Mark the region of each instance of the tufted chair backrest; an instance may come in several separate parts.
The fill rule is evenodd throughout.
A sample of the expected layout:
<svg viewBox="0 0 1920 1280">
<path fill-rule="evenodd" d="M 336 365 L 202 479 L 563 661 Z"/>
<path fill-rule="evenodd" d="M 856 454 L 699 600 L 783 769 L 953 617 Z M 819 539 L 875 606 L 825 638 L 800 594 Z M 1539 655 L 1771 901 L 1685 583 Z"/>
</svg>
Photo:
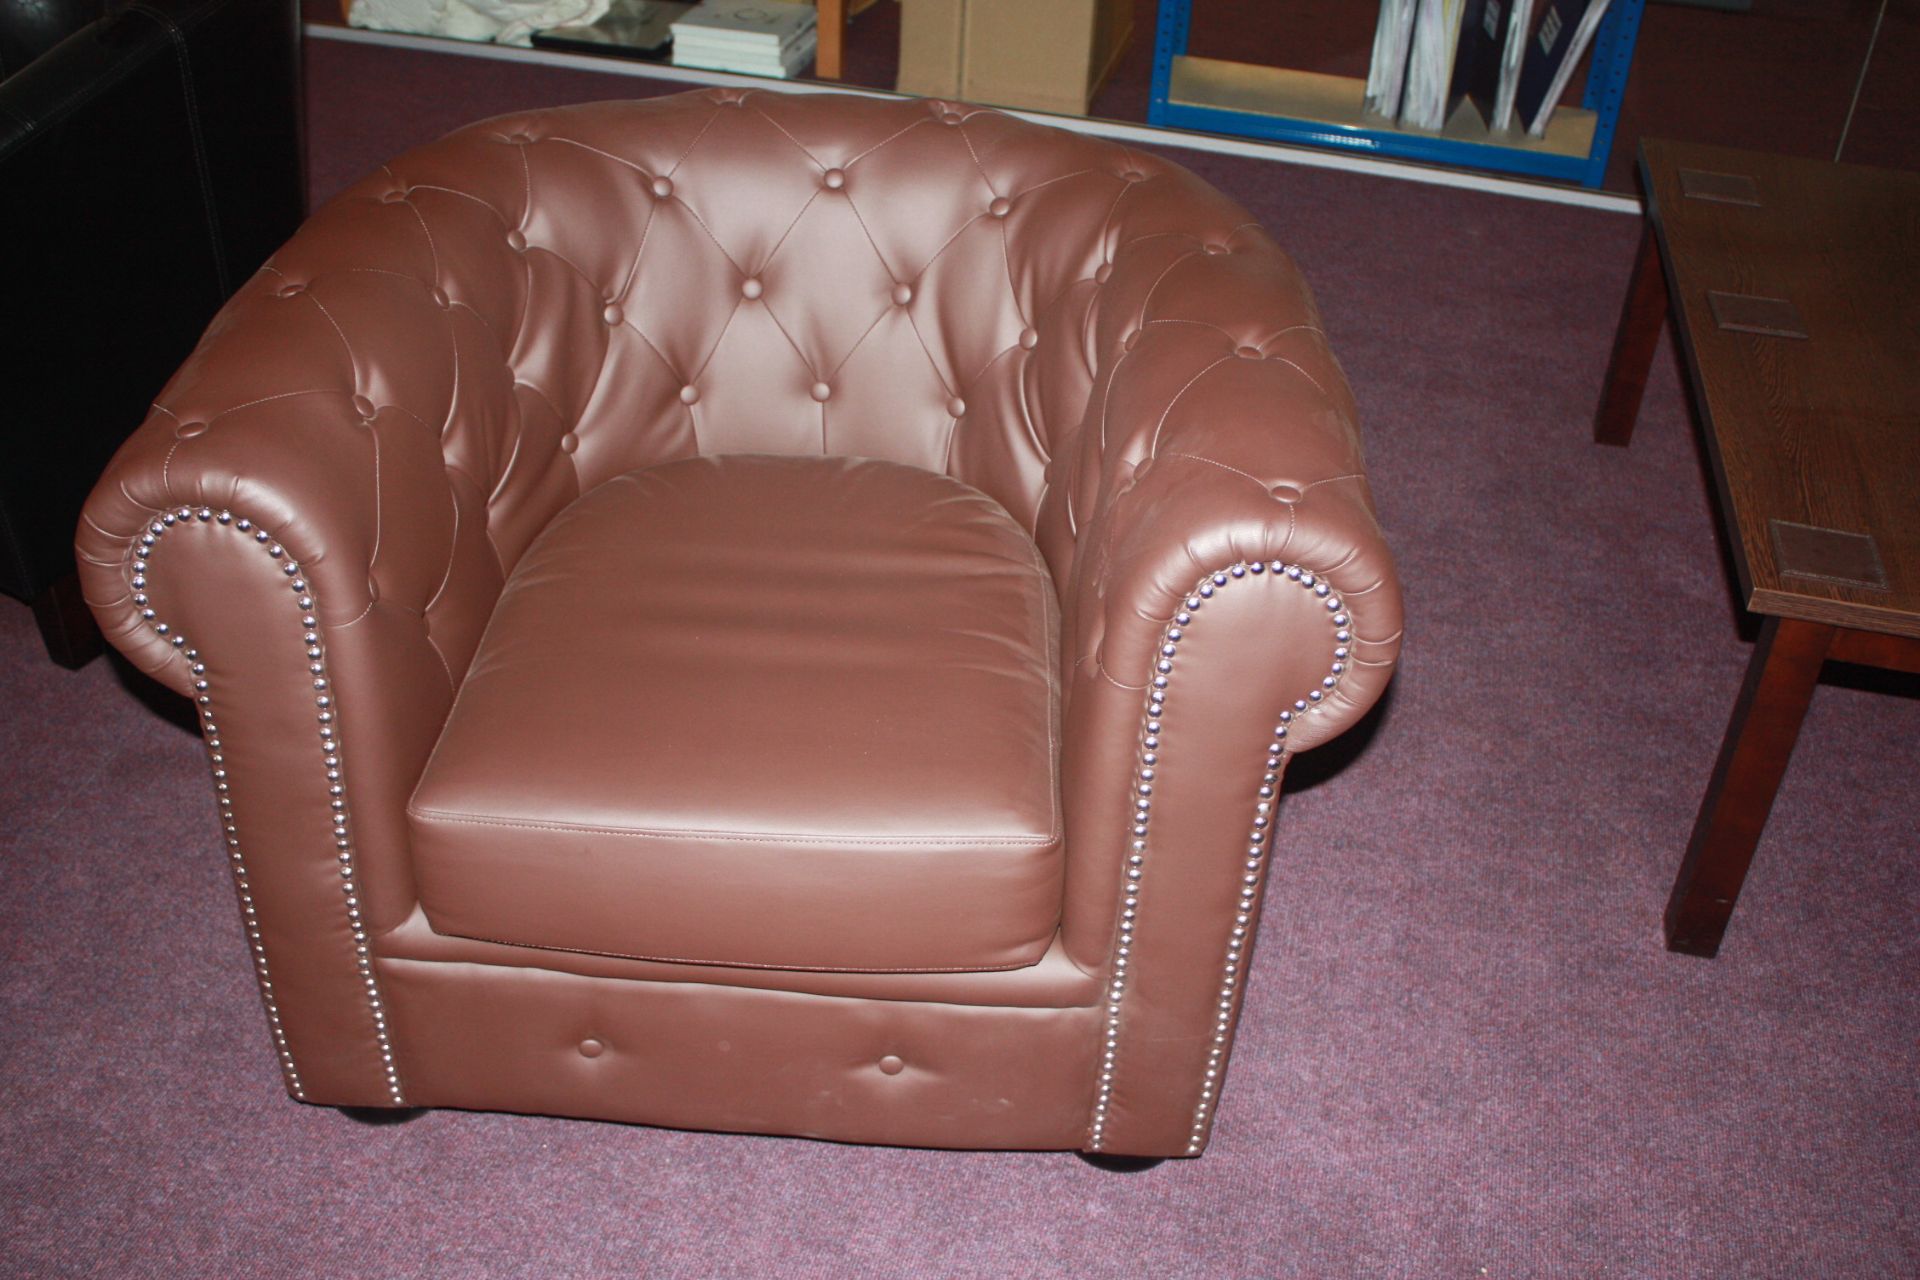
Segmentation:
<svg viewBox="0 0 1920 1280">
<path fill-rule="evenodd" d="M 1141 204 L 1178 187 L 1183 206 L 1212 193 L 1175 169 L 1115 145 L 1029 125 L 1001 114 L 938 103 L 720 91 L 536 112 L 483 122 L 397 160 L 332 203 L 274 261 L 282 293 L 316 288 L 340 300 L 364 395 L 443 427 L 446 458 L 487 496 L 487 527 L 504 570 L 564 503 L 616 474 L 688 455 L 747 452 L 872 456 L 947 473 L 983 489 L 1035 529 L 1049 460 L 1082 423 L 1097 360 L 1089 315 L 1127 223 Z M 1222 208 L 1223 231 L 1245 217 Z"/>
</svg>

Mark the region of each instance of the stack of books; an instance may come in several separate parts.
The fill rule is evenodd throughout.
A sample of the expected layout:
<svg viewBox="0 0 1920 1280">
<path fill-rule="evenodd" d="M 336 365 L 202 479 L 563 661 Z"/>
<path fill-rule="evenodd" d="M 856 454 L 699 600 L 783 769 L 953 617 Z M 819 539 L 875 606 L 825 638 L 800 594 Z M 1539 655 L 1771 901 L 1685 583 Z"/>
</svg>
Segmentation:
<svg viewBox="0 0 1920 1280">
<path fill-rule="evenodd" d="M 816 15 L 813 5 L 786 0 L 704 0 L 672 24 L 674 65 L 790 79 L 803 71 L 813 57 L 817 41 Z"/>
<path fill-rule="evenodd" d="M 1489 132 L 1501 133 L 1522 129 L 1534 137 L 1544 137 L 1550 119 L 1610 0 L 1551 0 L 1535 18 L 1535 0 L 1383 0 L 1365 97 L 1366 110 L 1414 129 L 1439 132 L 1465 98 L 1472 100 Z"/>
</svg>

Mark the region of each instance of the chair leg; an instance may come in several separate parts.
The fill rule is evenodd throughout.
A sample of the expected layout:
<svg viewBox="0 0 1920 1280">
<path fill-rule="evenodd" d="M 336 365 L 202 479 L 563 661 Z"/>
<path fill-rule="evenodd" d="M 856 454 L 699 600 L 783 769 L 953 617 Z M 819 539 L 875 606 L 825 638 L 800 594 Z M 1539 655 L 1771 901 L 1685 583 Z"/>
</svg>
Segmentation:
<svg viewBox="0 0 1920 1280">
<path fill-rule="evenodd" d="M 341 1106 L 336 1109 L 344 1116 L 356 1123 L 372 1127 L 394 1126 L 410 1122 L 425 1114 L 427 1108 L 406 1107 Z"/>
<path fill-rule="evenodd" d="M 104 640 L 92 615 L 84 601 L 76 574 L 69 573 L 48 586 L 31 604 L 45 648 L 54 662 L 69 669 L 76 669 L 85 665 L 104 651 Z"/>
<path fill-rule="evenodd" d="M 1085 1163 L 1104 1172 L 1129 1174 L 1146 1171 L 1164 1163 L 1164 1157 L 1148 1157 L 1086 1152 L 1076 1153 Z"/>
</svg>

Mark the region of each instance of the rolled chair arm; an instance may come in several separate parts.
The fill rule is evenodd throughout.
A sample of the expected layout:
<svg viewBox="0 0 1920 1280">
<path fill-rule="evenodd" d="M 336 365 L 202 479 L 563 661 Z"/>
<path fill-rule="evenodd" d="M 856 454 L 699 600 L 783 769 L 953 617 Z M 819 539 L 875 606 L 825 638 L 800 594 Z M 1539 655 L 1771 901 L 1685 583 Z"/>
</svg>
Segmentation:
<svg viewBox="0 0 1920 1280">
<path fill-rule="evenodd" d="M 1393 670 L 1402 628 L 1400 589 L 1368 493 L 1350 395 L 1302 281 L 1258 227 L 1243 225 L 1210 244 L 1163 245 L 1142 267 L 1153 283 L 1098 314 L 1096 345 L 1118 352 L 1099 377 L 1069 482 L 1080 518 L 1065 620 L 1069 677 L 1064 766 L 1069 862 L 1063 933 L 1077 962 L 1109 973 L 1104 1067 L 1092 1107 L 1089 1146 L 1126 1154 L 1198 1154 L 1208 1140 L 1271 856 L 1284 761 L 1352 726 L 1378 699 Z"/>
<path fill-rule="evenodd" d="M 288 1086 L 297 1097 L 334 1103 L 390 1103 L 404 1096 L 385 1037 L 385 1013 L 369 961 L 368 937 L 404 921 L 415 903 L 403 809 L 440 729 L 502 578 L 486 534 L 485 495 L 443 455 L 440 425 L 403 406 L 421 399 L 383 381 L 380 364 L 356 358 L 337 321 L 342 299 L 292 283 L 272 263 L 239 293 L 109 467 L 84 510 L 77 540 L 83 591 L 108 637 L 143 668 L 199 705 L 237 890 Z M 396 280 L 385 303 L 404 326 L 409 305 L 432 308 L 422 288 Z M 445 330 L 414 324 L 414 347 Z M 432 354 L 414 351 L 420 367 L 433 368 Z"/>
</svg>

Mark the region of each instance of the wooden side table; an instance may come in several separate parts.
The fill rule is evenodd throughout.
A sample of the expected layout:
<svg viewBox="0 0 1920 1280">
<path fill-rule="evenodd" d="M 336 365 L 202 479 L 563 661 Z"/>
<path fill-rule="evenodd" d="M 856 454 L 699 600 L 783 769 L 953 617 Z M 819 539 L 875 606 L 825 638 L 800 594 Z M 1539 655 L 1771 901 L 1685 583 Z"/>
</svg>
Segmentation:
<svg viewBox="0 0 1920 1280">
<path fill-rule="evenodd" d="M 1628 444 L 1654 351 L 1669 309 L 1690 380 L 1745 607 L 1762 616 L 1761 631 L 1665 913 L 1667 946 L 1707 958 L 1717 953 L 1824 663 L 1828 658 L 1920 674 L 1920 175 L 1645 139 L 1639 153 L 1648 217 L 1595 424 L 1597 442 Z"/>
</svg>

